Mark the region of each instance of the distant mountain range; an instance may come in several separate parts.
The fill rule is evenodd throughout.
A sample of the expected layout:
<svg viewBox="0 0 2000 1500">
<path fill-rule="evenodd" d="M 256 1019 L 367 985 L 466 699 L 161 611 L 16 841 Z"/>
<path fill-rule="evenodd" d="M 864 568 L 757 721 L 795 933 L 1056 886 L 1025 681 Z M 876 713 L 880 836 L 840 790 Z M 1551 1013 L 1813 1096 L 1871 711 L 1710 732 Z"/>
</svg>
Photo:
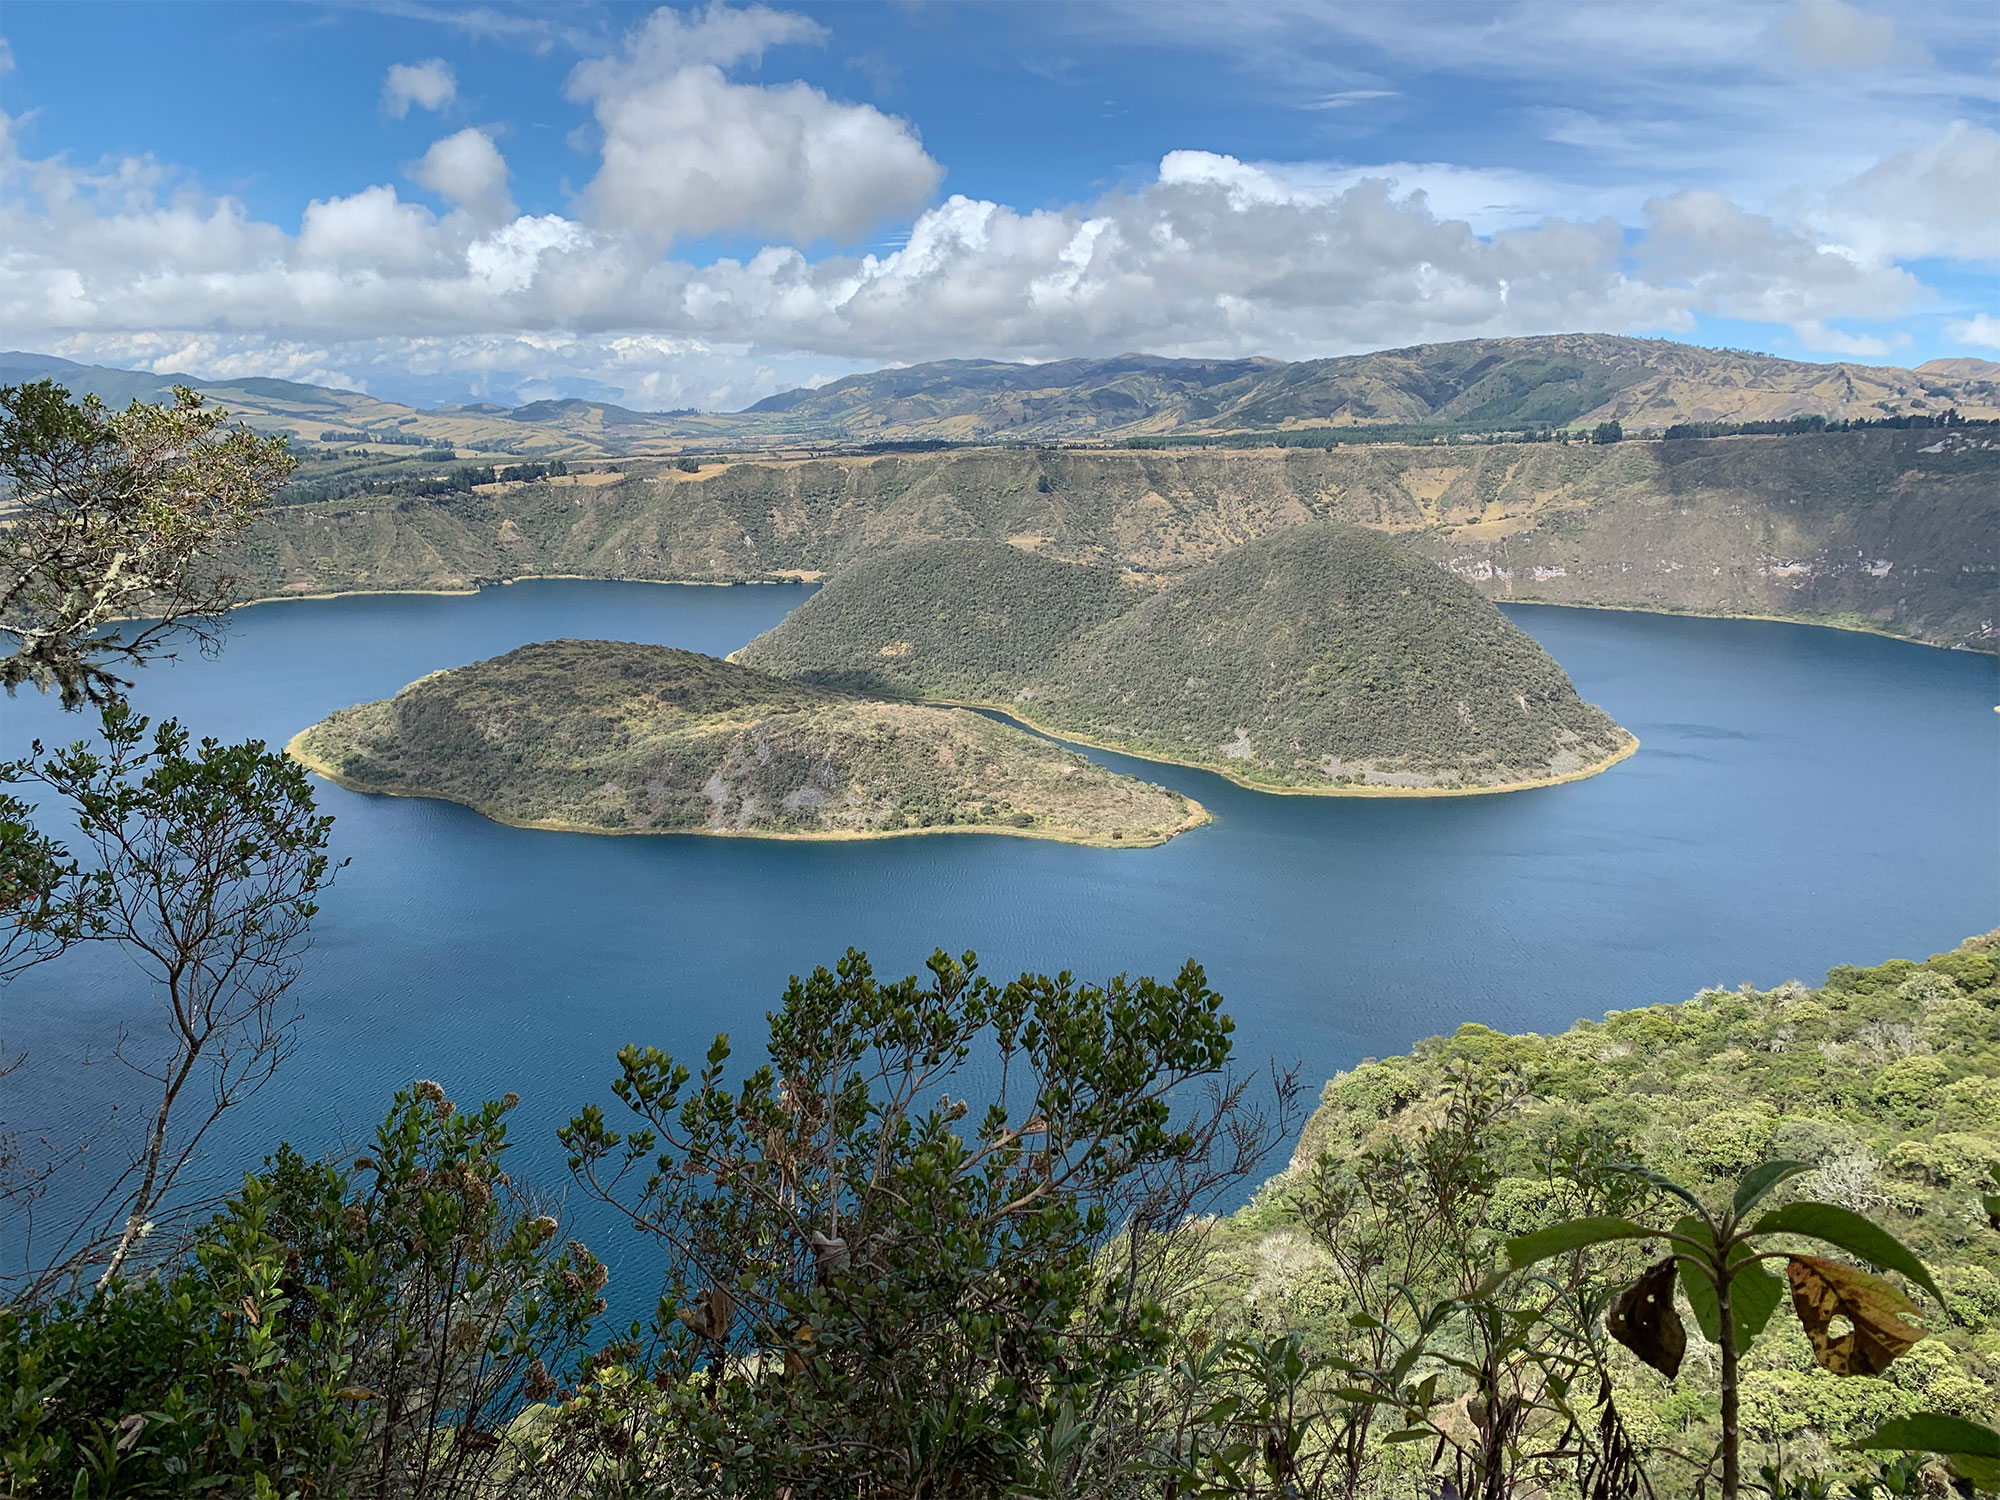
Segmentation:
<svg viewBox="0 0 2000 1500">
<path fill-rule="evenodd" d="M 945 361 L 851 376 L 815 389 L 785 392 L 738 413 L 642 412 L 599 401 L 551 400 L 509 409 L 487 403 L 422 410 L 347 391 L 266 378 L 211 380 L 91 366 L 39 354 L 0 353 L 0 382 L 50 378 L 113 403 L 161 399 L 175 383 L 195 386 L 257 427 L 330 442 L 426 443 L 488 453 L 555 457 L 651 456 L 906 444 L 1103 443 L 1332 428 L 1486 431 L 1588 426 L 1612 419 L 1637 432 L 1685 422 L 1774 420 L 1814 414 L 1835 420 L 1935 414 L 1954 407 L 1968 417 L 2000 417 L 2000 363 L 1968 358 L 1933 360 L 1913 370 L 1841 363 L 1815 364 L 1656 340 L 1589 334 L 1479 339 L 1314 361 L 1171 359 L 1137 355 L 1028 365 L 980 361 Z"/>
</svg>

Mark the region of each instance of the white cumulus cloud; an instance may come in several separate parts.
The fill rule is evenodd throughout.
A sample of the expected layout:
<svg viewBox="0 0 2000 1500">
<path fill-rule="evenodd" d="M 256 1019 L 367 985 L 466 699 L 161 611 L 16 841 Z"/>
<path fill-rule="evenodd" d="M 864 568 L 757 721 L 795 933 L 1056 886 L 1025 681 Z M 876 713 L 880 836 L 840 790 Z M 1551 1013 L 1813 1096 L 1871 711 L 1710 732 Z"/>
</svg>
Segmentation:
<svg viewBox="0 0 2000 1500">
<path fill-rule="evenodd" d="M 943 176 L 908 123 L 868 106 L 839 102 L 804 82 L 762 85 L 731 80 L 724 69 L 758 57 L 773 44 L 822 40 L 824 30 L 803 16 L 756 6 L 733 10 L 717 3 L 689 17 L 663 7 L 628 38 L 621 54 L 580 64 L 569 79 L 570 96 L 591 106 L 603 135 L 601 166 L 585 195 L 597 222 L 610 229 L 638 232 L 664 244 L 678 239 L 749 230 L 804 243 L 826 238 L 848 241 L 925 202 Z"/>
<path fill-rule="evenodd" d="M 1877 258 L 1942 256 L 2000 263 L 2000 132 L 1962 121 L 1951 124 L 1940 136 L 1916 148 L 1895 153 L 1833 190 L 1813 220 L 1822 231 Z"/>
<path fill-rule="evenodd" d="M 449 64 L 441 59 L 433 58 L 414 64 L 393 64 L 388 68 L 382 87 L 381 98 L 383 111 L 395 119 L 405 118 L 413 105 L 429 111 L 440 110 L 453 101 L 457 91 L 455 74 Z"/>
<path fill-rule="evenodd" d="M 1911 274 L 1705 192 L 1653 199 L 1637 227 L 1611 216 L 1539 218 L 1482 234 L 1391 174 L 1271 167 L 1213 153 L 1174 152 L 1150 182 L 1068 208 L 1028 210 L 957 195 L 919 215 L 894 253 L 812 259 L 790 244 L 703 265 L 661 257 L 652 239 L 558 215 L 505 213 L 505 164 L 487 136 L 468 130 L 438 143 L 415 172 L 457 210 L 441 215 L 384 184 L 311 203 L 296 235 L 251 218 L 234 198 L 200 199 L 143 159 L 83 172 L 57 159 L 0 158 L 0 323 L 26 339 L 123 348 L 135 339 L 166 338 L 165 360 L 205 339 L 212 358 L 259 346 L 296 369 L 380 371 L 398 339 L 434 364 L 448 351 L 522 383 L 537 360 L 635 400 L 668 400 L 700 390 L 762 394 L 744 359 L 768 372 L 976 355 L 1032 359 L 1138 350 L 1179 355 L 1308 357 L 1419 341 L 1578 329 L 1684 329 L 1702 312 L 1790 325 L 1818 347 L 1856 354 L 1874 349 L 1834 320 L 1897 316 L 1926 295 Z M 691 361 L 681 372 L 643 369 L 649 359 Z"/>
<path fill-rule="evenodd" d="M 1958 343 L 1979 347 L 2000 349 L 2000 317 L 1985 313 L 1980 313 L 1969 319 L 1947 322 L 1944 327 L 1945 334 Z"/>
<path fill-rule="evenodd" d="M 509 173 L 506 162 L 489 134 L 477 128 L 469 128 L 436 141 L 410 171 L 411 178 L 481 223 L 498 223 L 513 217 L 514 207 L 507 188 Z"/>
</svg>

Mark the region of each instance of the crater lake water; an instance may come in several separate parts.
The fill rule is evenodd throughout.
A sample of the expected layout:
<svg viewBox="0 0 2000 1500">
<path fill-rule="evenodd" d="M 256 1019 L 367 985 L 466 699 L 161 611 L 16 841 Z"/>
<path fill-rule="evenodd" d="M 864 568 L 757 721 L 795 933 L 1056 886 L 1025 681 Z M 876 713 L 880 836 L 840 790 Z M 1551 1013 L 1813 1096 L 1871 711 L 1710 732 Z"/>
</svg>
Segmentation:
<svg viewBox="0 0 2000 1500">
<path fill-rule="evenodd" d="M 1524 606 L 1508 610 L 1569 672 L 1579 689 L 1642 739 L 1636 756 L 1583 783 L 1488 797 L 1380 800 L 1261 796 L 1206 773 L 1089 751 L 1094 758 L 1198 797 L 1216 821 L 1154 850 L 1100 850 L 1011 837 L 958 835 L 824 844 L 678 836 L 608 838 L 507 828 L 447 802 L 367 797 L 319 783 L 345 866 L 325 901 L 299 991 L 299 1052 L 260 1097 L 212 1136 L 204 1165 L 223 1183 L 282 1136 L 310 1151 L 364 1135 L 399 1085 L 434 1077 L 462 1100 L 518 1091 L 521 1165 L 552 1186 L 565 1180 L 552 1129 L 586 1101 L 608 1102 L 616 1048 L 634 1040 L 694 1056 L 723 1030 L 752 1058 L 787 977 L 862 947 L 884 974 L 915 972 L 934 948 L 978 951 L 985 972 L 1171 973 L 1192 956 L 1230 1003 L 1241 1060 L 1299 1065 L 1307 1082 L 1466 1023 L 1547 1032 L 1608 1010 L 1683 1000 L 1705 985 L 1818 980 L 1829 965 L 1926 955 L 2000 923 L 2000 665 L 1995 658 L 1804 626 Z M 147 668 L 132 695 L 143 713 L 179 716 L 198 734 L 282 742 L 336 707 L 388 695 L 421 675 L 557 636 L 650 641 L 724 655 L 783 617 L 805 591 L 537 580 L 463 596 L 367 596 L 263 605 L 236 612 L 222 653 Z M 0 1085 L 0 1121 L 23 1133 L 91 1116 L 131 1084 L 105 1053 L 121 1025 L 144 1026 L 154 1003 L 115 951 L 68 954 L 0 990 L 0 1047 L 30 1060 Z M 89 722 L 28 694 L 0 701 L 0 757 L 82 734 Z"/>
</svg>

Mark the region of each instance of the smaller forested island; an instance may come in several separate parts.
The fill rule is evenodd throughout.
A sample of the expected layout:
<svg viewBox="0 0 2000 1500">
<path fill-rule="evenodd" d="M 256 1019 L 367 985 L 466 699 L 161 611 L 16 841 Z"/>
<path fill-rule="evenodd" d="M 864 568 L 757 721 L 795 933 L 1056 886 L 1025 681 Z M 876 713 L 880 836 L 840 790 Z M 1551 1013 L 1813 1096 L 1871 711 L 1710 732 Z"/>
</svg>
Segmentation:
<svg viewBox="0 0 2000 1500">
<path fill-rule="evenodd" d="M 950 831 L 1014 834 L 1120 847 L 1153 846 L 1209 819 L 1199 804 L 1177 793 L 1101 768 L 1072 751 L 969 710 L 884 702 L 680 650 L 625 642 L 561 640 L 528 645 L 496 658 L 424 677 L 389 699 L 340 710 L 295 736 L 288 748 L 295 760 L 354 791 L 449 799 L 516 826 L 603 833 L 695 833 L 804 838 L 847 838 Z"/>
<path fill-rule="evenodd" d="M 911 544 L 854 564 L 734 659 L 784 677 L 874 695 L 991 706 L 1046 732 L 1148 758 L 1201 766 L 1260 790 L 1359 795 L 1443 795 L 1511 790 L 1590 776 L 1631 753 L 1637 742 L 1599 709 L 1583 701 L 1559 665 L 1469 584 L 1387 536 L 1332 520 L 1299 525 L 1232 548 L 1161 588 L 1114 569 L 982 539 Z"/>
</svg>

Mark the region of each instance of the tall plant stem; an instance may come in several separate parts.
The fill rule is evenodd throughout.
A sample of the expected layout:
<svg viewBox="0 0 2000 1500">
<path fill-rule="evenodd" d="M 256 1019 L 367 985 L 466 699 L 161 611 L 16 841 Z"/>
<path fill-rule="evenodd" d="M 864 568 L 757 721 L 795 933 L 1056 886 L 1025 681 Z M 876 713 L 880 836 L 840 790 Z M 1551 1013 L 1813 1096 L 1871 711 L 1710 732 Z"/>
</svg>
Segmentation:
<svg viewBox="0 0 2000 1500">
<path fill-rule="evenodd" d="M 1740 1481 L 1740 1452 L 1738 1369 L 1738 1350 L 1733 1321 L 1731 1278 L 1726 1253 L 1716 1265 L 1721 1361 L 1721 1392 L 1722 1500 L 1738 1500 Z"/>
</svg>

